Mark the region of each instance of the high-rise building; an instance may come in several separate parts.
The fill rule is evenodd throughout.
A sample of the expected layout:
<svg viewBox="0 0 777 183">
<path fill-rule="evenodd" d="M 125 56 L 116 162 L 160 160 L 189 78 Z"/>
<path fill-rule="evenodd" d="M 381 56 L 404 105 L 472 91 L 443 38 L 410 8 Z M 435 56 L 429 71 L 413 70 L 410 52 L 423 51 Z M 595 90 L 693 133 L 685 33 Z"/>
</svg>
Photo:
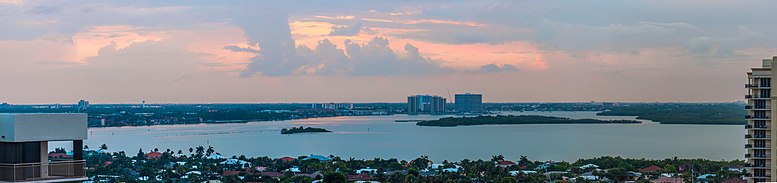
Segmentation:
<svg viewBox="0 0 777 183">
<path fill-rule="evenodd" d="M 415 95 L 411 96 L 408 96 L 407 105 L 408 105 L 407 110 L 408 114 L 444 114 L 445 112 L 446 99 L 442 97 L 438 96 L 428 95 Z"/>
<path fill-rule="evenodd" d="M 771 137 L 777 136 L 777 131 L 770 129 L 777 123 L 777 119 L 770 116 L 777 116 L 777 110 L 771 109 L 777 105 L 777 100 L 773 100 L 777 95 L 771 95 L 771 86 L 773 82 L 772 78 L 777 74 L 777 70 L 771 69 L 777 57 L 770 59 L 764 59 L 762 67 L 756 68 L 752 68 L 752 71 L 747 73 L 748 79 L 748 83 L 744 85 L 748 89 L 748 93 L 745 97 L 747 101 L 746 109 L 748 114 L 744 117 L 748 120 L 745 128 L 747 132 L 745 135 L 746 143 L 745 147 L 746 151 L 745 157 L 747 160 L 747 178 L 748 182 L 773 182 L 777 181 L 777 173 L 775 167 L 777 160 L 770 155 L 777 151 L 777 145 Z"/>
<path fill-rule="evenodd" d="M 59 114 L 50 113 L 46 114 L 28 114 L 15 113 L 11 114 L 0 114 L 0 151 L 0 182 L 79 182 L 87 180 L 85 162 L 83 158 L 83 140 L 87 139 L 87 114 L 69 113 Z M 72 141 L 73 154 L 72 159 L 48 159 L 49 141 Z"/>
<path fill-rule="evenodd" d="M 462 113 L 482 113 L 483 111 L 482 98 L 482 94 L 476 94 L 466 93 L 464 94 L 456 94 L 455 97 L 455 108 L 457 112 Z"/>
</svg>

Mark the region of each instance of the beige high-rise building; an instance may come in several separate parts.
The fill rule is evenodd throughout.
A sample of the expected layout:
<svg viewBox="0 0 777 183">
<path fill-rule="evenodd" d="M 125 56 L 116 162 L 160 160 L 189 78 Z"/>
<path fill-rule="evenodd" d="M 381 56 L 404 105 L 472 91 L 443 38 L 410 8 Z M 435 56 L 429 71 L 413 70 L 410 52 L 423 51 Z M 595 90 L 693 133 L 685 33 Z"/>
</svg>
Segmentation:
<svg viewBox="0 0 777 183">
<path fill-rule="evenodd" d="M 744 117 L 748 120 L 745 128 L 747 132 L 745 135 L 746 143 L 745 147 L 746 151 L 745 157 L 748 161 L 747 168 L 748 173 L 747 178 L 748 182 L 773 182 L 777 181 L 777 168 L 773 167 L 777 164 L 777 159 L 771 157 L 772 152 L 777 152 L 775 141 L 770 137 L 777 137 L 777 131 L 771 129 L 777 123 L 777 119 L 771 116 L 777 117 L 777 110 L 773 110 L 773 106 L 777 106 L 777 95 L 771 95 L 771 85 L 773 85 L 773 76 L 777 75 L 777 69 L 772 70 L 772 66 L 777 57 L 770 59 L 764 59 L 762 67 L 756 68 L 752 68 L 752 71 L 747 73 L 748 77 L 748 83 L 744 86 L 748 89 L 748 93 L 745 97 L 747 101 L 746 109 L 748 114 Z"/>
</svg>

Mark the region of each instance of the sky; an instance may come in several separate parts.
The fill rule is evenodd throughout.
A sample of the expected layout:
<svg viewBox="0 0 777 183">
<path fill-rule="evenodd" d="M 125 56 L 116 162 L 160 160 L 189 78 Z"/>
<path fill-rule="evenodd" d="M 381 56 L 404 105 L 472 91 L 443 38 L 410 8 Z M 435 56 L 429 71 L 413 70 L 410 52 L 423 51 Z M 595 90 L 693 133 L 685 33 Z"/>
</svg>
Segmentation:
<svg viewBox="0 0 777 183">
<path fill-rule="evenodd" d="M 724 102 L 741 100 L 745 94 L 746 73 L 750 68 L 759 66 L 762 59 L 777 55 L 777 15 L 773 11 L 777 1 L 699 1 L 641 0 L 629 1 L 523 1 L 483 0 L 479 1 L 407 0 L 377 1 L 348 0 L 230 1 L 50 1 L 0 0 L 0 102 L 19 103 L 74 103 L 81 99 L 97 103 L 229 103 L 344 102 L 403 102 L 411 94 L 432 94 L 447 97 L 451 93 L 483 93 L 485 102 L 573 102 L 596 101 L 647 102 Z"/>
</svg>

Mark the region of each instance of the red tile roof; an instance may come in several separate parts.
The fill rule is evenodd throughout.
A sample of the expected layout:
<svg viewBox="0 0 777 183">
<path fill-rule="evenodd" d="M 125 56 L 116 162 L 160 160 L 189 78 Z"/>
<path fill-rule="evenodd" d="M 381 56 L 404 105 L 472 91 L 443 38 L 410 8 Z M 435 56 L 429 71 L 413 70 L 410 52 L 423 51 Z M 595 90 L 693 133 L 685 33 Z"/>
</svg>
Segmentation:
<svg viewBox="0 0 777 183">
<path fill-rule="evenodd" d="M 162 153 L 158 152 L 149 152 L 151 153 L 147 153 L 146 156 L 147 159 L 157 159 L 161 157 L 162 155 Z"/>
<path fill-rule="evenodd" d="M 348 181 L 352 181 L 367 180 L 371 179 L 370 175 L 364 174 L 361 174 L 357 175 L 347 175 Z"/>
<path fill-rule="evenodd" d="M 658 172 L 662 169 L 661 168 L 657 166 L 653 165 L 643 168 L 639 169 L 639 172 L 645 173 Z"/>
<path fill-rule="evenodd" d="M 48 155 L 51 158 L 71 158 L 73 157 L 64 153 L 52 153 Z"/>
<path fill-rule="evenodd" d="M 500 165 L 505 166 L 515 165 L 515 163 L 511 161 L 505 160 L 501 160 L 503 161 L 500 161 L 496 164 Z"/>
<path fill-rule="evenodd" d="M 262 176 L 277 177 L 284 177 L 284 174 L 280 172 L 262 172 L 261 174 Z"/>
<path fill-rule="evenodd" d="M 656 179 L 650 182 L 657 183 L 684 183 L 684 180 L 681 178 L 676 178 L 663 177 Z"/>
<path fill-rule="evenodd" d="M 291 161 L 295 161 L 296 159 L 297 158 L 287 157 L 283 157 L 281 158 L 280 159 L 280 160 L 288 162 Z"/>
<path fill-rule="evenodd" d="M 239 171 L 225 171 L 221 174 L 224 176 L 235 175 L 237 175 L 241 172 Z"/>
<path fill-rule="evenodd" d="M 729 179 L 721 181 L 720 183 L 748 183 L 746 182 L 748 181 L 737 178 L 732 178 L 734 179 Z"/>
</svg>

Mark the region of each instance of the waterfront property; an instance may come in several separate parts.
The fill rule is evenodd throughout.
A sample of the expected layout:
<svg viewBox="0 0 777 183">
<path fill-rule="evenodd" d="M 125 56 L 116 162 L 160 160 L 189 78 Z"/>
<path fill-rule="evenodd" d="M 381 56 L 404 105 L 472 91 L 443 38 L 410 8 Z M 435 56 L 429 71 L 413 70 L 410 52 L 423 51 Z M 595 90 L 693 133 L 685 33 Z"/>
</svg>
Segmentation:
<svg viewBox="0 0 777 183">
<path fill-rule="evenodd" d="M 747 120 L 745 139 L 748 141 L 745 145 L 746 153 L 744 157 L 748 160 L 748 182 L 756 182 L 777 181 L 777 169 L 773 166 L 777 164 L 777 159 L 771 158 L 772 152 L 777 152 L 777 146 L 771 137 L 777 135 L 777 131 L 772 130 L 771 127 L 777 124 L 777 120 L 770 116 L 777 116 L 777 110 L 772 110 L 773 106 L 777 106 L 777 100 L 771 100 L 776 96 L 771 94 L 771 87 L 773 75 L 777 74 L 777 70 L 773 70 L 772 66 L 777 57 L 773 57 L 773 59 L 763 59 L 761 68 L 752 68 L 752 71 L 747 73 L 748 79 L 748 83 L 744 85 L 748 89 L 748 93 L 745 97 L 748 103 L 745 107 L 748 111 L 745 117 Z"/>
<path fill-rule="evenodd" d="M 0 114 L 0 182 L 65 182 L 86 180 L 85 165 L 83 158 L 83 142 L 87 137 L 87 114 Z M 64 155 L 53 156 L 51 160 L 48 151 L 49 141 L 72 141 L 74 151 L 72 157 Z"/>
<path fill-rule="evenodd" d="M 442 97 L 438 96 L 428 95 L 415 95 L 411 96 L 408 96 L 407 101 L 407 114 L 444 114 L 446 107 L 446 99 Z"/>
<path fill-rule="evenodd" d="M 464 94 L 456 94 L 455 97 L 455 106 L 456 112 L 461 113 L 482 113 L 483 111 L 482 98 L 482 94 L 476 94 L 466 93 Z"/>
</svg>

